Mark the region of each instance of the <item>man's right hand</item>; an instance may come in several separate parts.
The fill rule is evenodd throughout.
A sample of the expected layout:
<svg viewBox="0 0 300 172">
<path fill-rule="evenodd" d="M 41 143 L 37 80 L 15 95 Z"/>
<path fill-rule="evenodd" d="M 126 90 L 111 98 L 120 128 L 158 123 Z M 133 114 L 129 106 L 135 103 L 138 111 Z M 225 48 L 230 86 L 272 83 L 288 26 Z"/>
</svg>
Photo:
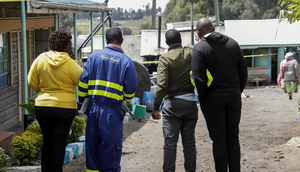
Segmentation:
<svg viewBox="0 0 300 172">
<path fill-rule="evenodd" d="M 159 111 L 152 111 L 152 117 L 153 119 L 157 119 L 157 120 L 161 119 L 161 114 L 160 116 Z"/>
</svg>

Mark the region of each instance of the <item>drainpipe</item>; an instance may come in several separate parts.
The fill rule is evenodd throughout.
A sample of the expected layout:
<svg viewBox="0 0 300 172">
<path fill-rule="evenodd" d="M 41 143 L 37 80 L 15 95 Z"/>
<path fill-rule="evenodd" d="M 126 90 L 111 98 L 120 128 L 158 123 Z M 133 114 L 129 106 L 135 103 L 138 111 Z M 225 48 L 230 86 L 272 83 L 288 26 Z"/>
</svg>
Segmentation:
<svg viewBox="0 0 300 172">
<path fill-rule="evenodd" d="M 24 76 L 23 80 L 24 86 L 24 95 L 23 99 L 25 104 L 28 104 L 28 99 L 27 101 L 28 95 L 28 89 L 27 72 L 27 56 L 26 33 L 26 20 L 25 15 L 26 17 L 25 8 L 25 2 L 23 1 L 21 1 L 21 9 L 22 17 L 21 15 L 22 29 L 22 43 L 23 63 L 23 72 Z M 27 127 L 27 118 L 28 113 L 27 109 L 25 109 L 24 120 L 24 132 Z"/>
<path fill-rule="evenodd" d="M 102 40 L 103 50 L 105 47 L 105 33 L 104 26 L 105 28 L 104 17 L 104 12 L 102 12 Z"/>
<path fill-rule="evenodd" d="M 93 53 L 93 36 L 94 38 L 93 31 L 93 14 L 94 13 L 90 12 L 90 26 L 91 40 L 91 53 Z"/>
<path fill-rule="evenodd" d="M 161 23 L 162 13 L 160 12 L 157 14 L 158 18 L 158 48 L 161 48 Z"/>
</svg>

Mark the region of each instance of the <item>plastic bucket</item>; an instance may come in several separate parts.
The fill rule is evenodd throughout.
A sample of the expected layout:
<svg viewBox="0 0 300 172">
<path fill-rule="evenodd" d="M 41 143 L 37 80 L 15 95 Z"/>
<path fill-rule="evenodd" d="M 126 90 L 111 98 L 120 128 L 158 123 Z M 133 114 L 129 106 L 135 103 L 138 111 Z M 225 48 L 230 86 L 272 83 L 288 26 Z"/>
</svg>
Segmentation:
<svg viewBox="0 0 300 172">
<path fill-rule="evenodd" d="M 136 105 L 134 113 L 135 118 L 136 117 L 145 118 L 146 108 L 146 106 L 142 105 Z"/>
</svg>

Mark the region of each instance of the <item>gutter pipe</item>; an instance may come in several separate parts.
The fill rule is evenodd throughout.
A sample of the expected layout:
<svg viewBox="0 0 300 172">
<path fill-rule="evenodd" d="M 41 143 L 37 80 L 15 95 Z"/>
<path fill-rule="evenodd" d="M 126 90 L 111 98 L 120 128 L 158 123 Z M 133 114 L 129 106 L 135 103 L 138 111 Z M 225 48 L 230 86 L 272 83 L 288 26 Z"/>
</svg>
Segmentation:
<svg viewBox="0 0 300 172">
<path fill-rule="evenodd" d="M 31 1 L 32 8 L 33 7 L 37 9 L 46 8 L 53 9 L 70 10 L 78 11 L 95 12 L 108 12 L 113 10 L 113 8 L 107 8 L 107 5 L 105 4 L 101 5 L 97 4 L 89 4 L 89 7 L 87 3 L 87 5 L 77 5 L 69 3 L 68 4 L 56 3 L 40 1 Z M 105 10 L 103 9 L 104 7 L 105 9 Z"/>
</svg>

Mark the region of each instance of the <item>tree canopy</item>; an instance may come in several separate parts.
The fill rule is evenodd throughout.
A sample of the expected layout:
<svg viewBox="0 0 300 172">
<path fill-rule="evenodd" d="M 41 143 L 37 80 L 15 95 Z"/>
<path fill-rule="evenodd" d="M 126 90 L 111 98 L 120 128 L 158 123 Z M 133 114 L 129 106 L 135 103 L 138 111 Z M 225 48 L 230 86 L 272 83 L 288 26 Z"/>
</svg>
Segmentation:
<svg viewBox="0 0 300 172">
<path fill-rule="evenodd" d="M 276 18 L 280 10 L 280 3 L 275 0 L 218 0 L 220 13 L 220 20 L 241 19 L 257 19 Z M 166 6 L 164 12 L 164 22 L 167 23 L 175 22 L 190 21 L 190 6 L 191 0 L 170 0 Z M 214 0 L 194 0 L 194 19 L 196 20 L 202 17 L 210 17 L 215 15 L 214 6 Z M 300 1 L 298 0 L 290 0 L 293 1 Z"/>
<path fill-rule="evenodd" d="M 289 20 L 288 21 L 288 22 L 293 23 L 300 20 L 300 1 L 298 0 L 279 0 L 281 1 L 281 5 L 284 9 L 280 11 L 279 16 L 280 20 L 285 19 Z"/>
</svg>

